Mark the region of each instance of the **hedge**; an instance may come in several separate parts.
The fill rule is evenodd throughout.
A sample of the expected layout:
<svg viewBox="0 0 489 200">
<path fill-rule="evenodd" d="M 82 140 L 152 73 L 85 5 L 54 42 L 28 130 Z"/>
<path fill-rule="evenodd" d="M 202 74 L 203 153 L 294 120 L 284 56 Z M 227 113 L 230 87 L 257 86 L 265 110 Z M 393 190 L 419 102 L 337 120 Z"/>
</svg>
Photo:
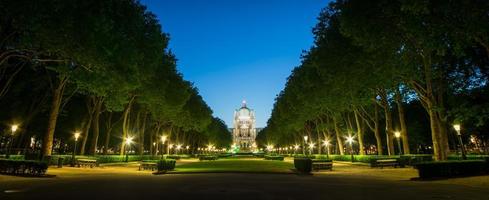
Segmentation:
<svg viewBox="0 0 489 200">
<path fill-rule="evenodd" d="M 266 155 L 264 156 L 265 160 L 272 160 L 283 161 L 284 159 L 284 157 L 279 155 Z"/>
<path fill-rule="evenodd" d="M 163 172 L 176 169 L 175 168 L 176 160 L 172 159 L 162 159 L 157 162 L 157 168 L 158 172 Z"/>
<path fill-rule="evenodd" d="M 295 158 L 294 161 L 294 166 L 298 172 L 306 174 L 309 174 L 312 170 L 312 159 L 308 158 Z"/>
<path fill-rule="evenodd" d="M 445 178 L 454 177 L 471 176 L 489 174 L 489 162 L 482 160 L 466 160 L 462 161 L 447 161 L 429 162 L 419 163 L 414 166 L 418 171 L 420 178 Z"/>
<path fill-rule="evenodd" d="M 25 175 L 40 176 L 45 174 L 48 168 L 48 164 L 45 162 L 40 161 L 22 160 L 21 160 L 0 159 L 0 173 L 4 174 L 19 175 Z"/>
<path fill-rule="evenodd" d="M 199 155 L 199 159 L 200 161 L 209 160 L 217 160 L 218 158 L 218 156 L 212 155 L 201 155 L 200 157 Z"/>
</svg>

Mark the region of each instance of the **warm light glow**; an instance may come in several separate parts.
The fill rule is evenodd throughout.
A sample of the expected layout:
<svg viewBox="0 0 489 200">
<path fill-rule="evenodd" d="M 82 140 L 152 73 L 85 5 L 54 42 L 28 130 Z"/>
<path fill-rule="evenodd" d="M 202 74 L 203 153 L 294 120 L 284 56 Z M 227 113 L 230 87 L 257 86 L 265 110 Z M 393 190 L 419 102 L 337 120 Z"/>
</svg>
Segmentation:
<svg viewBox="0 0 489 200">
<path fill-rule="evenodd" d="M 351 145 L 354 141 L 354 137 L 350 135 L 348 136 L 347 137 L 347 142 Z"/>
<path fill-rule="evenodd" d="M 314 143 L 310 143 L 309 146 L 310 149 L 312 149 L 316 146 L 315 145 Z"/>
<path fill-rule="evenodd" d="M 18 129 L 18 125 L 15 124 L 11 126 L 11 131 L 14 132 Z"/>
<path fill-rule="evenodd" d="M 454 124 L 453 127 L 458 133 L 461 129 L 461 125 L 459 124 Z"/>
<path fill-rule="evenodd" d="M 75 132 L 74 135 L 75 141 L 77 141 L 81 134 L 80 132 Z"/>
<path fill-rule="evenodd" d="M 304 136 L 305 143 L 306 141 L 307 143 L 308 137 L 309 136 Z"/>
<path fill-rule="evenodd" d="M 187 150 L 191 147 L 187 145 L 186 148 Z"/>
<path fill-rule="evenodd" d="M 272 146 L 274 145 L 267 145 L 267 150 L 271 151 L 271 149 L 272 151 L 274 147 Z"/>
<path fill-rule="evenodd" d="M 399 131 L 395 131 L 397 132 L 394 132 L 394 136 L 397 138 L 398 138 L 402 135 L 401 134 Z"/>
<path fill-rule="evenodd" d="M 177 151 L 178 150 L 181 149 L 182 145 L 180 145 L 180 144 L 176 146 Z"/>
<path fill-rule="evenodd" d="M 125 143 L 128 145 L 132 144 L 133 140 L 133 137 L 129 136 L 125 139 Z"/>
<path fill-rule="evenodd" d="M 294 145 L 294 149 L 296 150 L 299 149 L 299 145 L 295 144 L 297 145 Z"/>
<path fill-rule="evenodd" d="M 329 146 L 330 145 L 330 141 L 326 139 L 326 140 L 323 141 L 323 145 L 325 146 Z"/>
<path fill-rule="evenodd" d="M 167 139 L 167 137 L 168 136 L 164 135 L 162 136 L 161 137 L 162 144 L 163 142 L 164 144 Z"/>
</svg>

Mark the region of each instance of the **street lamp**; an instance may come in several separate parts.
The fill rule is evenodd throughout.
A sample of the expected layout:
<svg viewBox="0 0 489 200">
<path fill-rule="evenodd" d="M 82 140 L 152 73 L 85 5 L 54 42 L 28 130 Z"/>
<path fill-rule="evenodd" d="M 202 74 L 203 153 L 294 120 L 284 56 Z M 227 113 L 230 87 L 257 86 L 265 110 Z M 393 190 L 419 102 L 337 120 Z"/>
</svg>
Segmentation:
<svg viewBox="0 0 489 200">
<path fill-rule="evenodd" d="M 77 131 L 75 132 L 74 133 L 74 146 L 72 156 L 72 162 L 71 164 L 73 168 L 75 165 L 75 157 L 77 145 L 78 138 L 79 138 L 81 134 L 79 134 L 81 133 Z"/>
<path fill-rule="evenodd" d="M 126 150 L 127 148 L 126 153 L 126 162 L 128 162 L 128 156 L 132 142 L 133 142 L 133 137 L 129 136 L 125 139 L 126 146 L 127 146 Z"/>
<path fill-rule="evenodd" d="M 305 147 L 307 143 L 308 137 L 307 135 L 303 137 L 304 139 L 303 148 L 304 146 L 303 151 L 304 156 L 306 154 L 305 151 L 306 148 Z"/>
<path fill-rule="evenodd" d="M 299 146 L 300 145 L 296 144 L 294 146 L 294 154 L 296 154 L 296 152 L 299 148 Z"/>
<path fill-rule="evenodd" d="M 398 143 L 399 155 L 402 155 L 402 152 L 400 139 L 401 133 L 399 131 L 395 131 L 397 132 L 394 132 L 394 136 L 396 137 Z"/>
<path fill-rule="evenodd" d="M 266 147 L 268 152 L 270 153 L 273 149 L 274 148 L 273 145 L 267 145 L 267 147 Z"/>
<path fill-rule="evenodd" d="M 455 124 L 454 123 L 453 128 L 456 130 L 460 146 L 461 146 L 462 159 L 465 160 L 467 159 L 464 145 L 462 140 L 461 133 L 461 125 L 459 124 Z"/>
<path fill-rule="evenodd" d="M 18 126 L 19 125 L 15 124 L 11 126 L 11 134 L 7 150 L 6 155 L 7 160 L 9 157 L 10 159 L 10 152 L 12 147 L 13 139 L 15 133 L 18 128 Z"/>
<path fill-rule="evenodd" d="M 350 135 L 348 136 L 346 141 L 349 143 L 351 156 L 351 161 L 354 162 L 353 149 L 352 145 L 354 141 L 354 137 Z"/>
<path fill-rule="evenodd" d="M 164 145 L 167 139 L 167 136 L 166 135 L 162 135 L 160 139 L 162 143 L 162 145 L 161 150 L 162 148 L 161 155 L 161 159 L 163 159 L 163 155 L 164 153 L 163 154 Z"/>
<path fill-rule="evenodd" d="M 327 159 L 329 159 L 330 149 L 329 150 L 330 141 L 327 139 L 326 138 L 323 142 L 323 144 L 326 148 L 327 152 Z"/>
<path fill-rule="evenodd" d="M 313 149 L 315 146 L 315 144 L 311 142 L 309 145 L 309 155 L 312 155 L 313 151 Z"/>
</svg>

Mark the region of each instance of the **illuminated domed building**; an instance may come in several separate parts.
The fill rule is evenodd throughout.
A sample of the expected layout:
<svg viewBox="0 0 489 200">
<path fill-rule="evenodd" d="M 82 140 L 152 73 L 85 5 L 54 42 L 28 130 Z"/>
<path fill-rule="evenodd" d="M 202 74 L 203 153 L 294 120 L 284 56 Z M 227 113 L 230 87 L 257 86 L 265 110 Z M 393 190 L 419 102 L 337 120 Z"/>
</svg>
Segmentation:
<svg viewBox="0 0 489 200">
<path fill-rule="evenodd" d="M 245 101 L 242 102 L 242 107 L 234 111 L 234 120 L 232 134 L 233 132 L 233 145 L 235 145 L 235 148 L 239 148 L 239 151 L 243 152 L 247 152 L 256 150 L 256 145 L 255 141 L 257 132 L 255 125 L 255 113 L 253 109 L 248 108 Z"/>
</svg>

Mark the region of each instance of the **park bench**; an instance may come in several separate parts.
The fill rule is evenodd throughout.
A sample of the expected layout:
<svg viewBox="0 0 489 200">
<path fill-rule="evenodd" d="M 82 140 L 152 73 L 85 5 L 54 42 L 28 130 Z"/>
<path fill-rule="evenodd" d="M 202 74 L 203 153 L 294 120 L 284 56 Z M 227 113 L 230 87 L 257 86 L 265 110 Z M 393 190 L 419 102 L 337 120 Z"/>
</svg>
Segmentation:
<svg viewBox="0 0 489 200">
<path fill-rule="evenodd" d="M 378 160 L 373 160 L 371 163 L 371 167 L 380 167 L 381 169 L 386 166 L 391 166 L 395 167 L 399 166 L 399 161 L 396 159 L 376 159 Z"/>
<path fill-rule="evenodd" d="M 140 162 L 139 169 L 139 171 L 144 170 L 149 170 L 154 171 L 157 167 L 157 163 L 153 162 L 144 161 Z"/>
<path fill-rule="evenodd" d="M 92 168 L 98 166 L 97 160 L 89 159 L 78 159 L 77 162 L 78 167 L 88 167 Z"/>
<path fill-rule="evenodd" d="M 323 170 L 332 170 L 333 164 L 334 163 L 330 160 L 317 160 L 313 159 L 312 162 L 312 170 L 316 171 Z"/>
</svg>

